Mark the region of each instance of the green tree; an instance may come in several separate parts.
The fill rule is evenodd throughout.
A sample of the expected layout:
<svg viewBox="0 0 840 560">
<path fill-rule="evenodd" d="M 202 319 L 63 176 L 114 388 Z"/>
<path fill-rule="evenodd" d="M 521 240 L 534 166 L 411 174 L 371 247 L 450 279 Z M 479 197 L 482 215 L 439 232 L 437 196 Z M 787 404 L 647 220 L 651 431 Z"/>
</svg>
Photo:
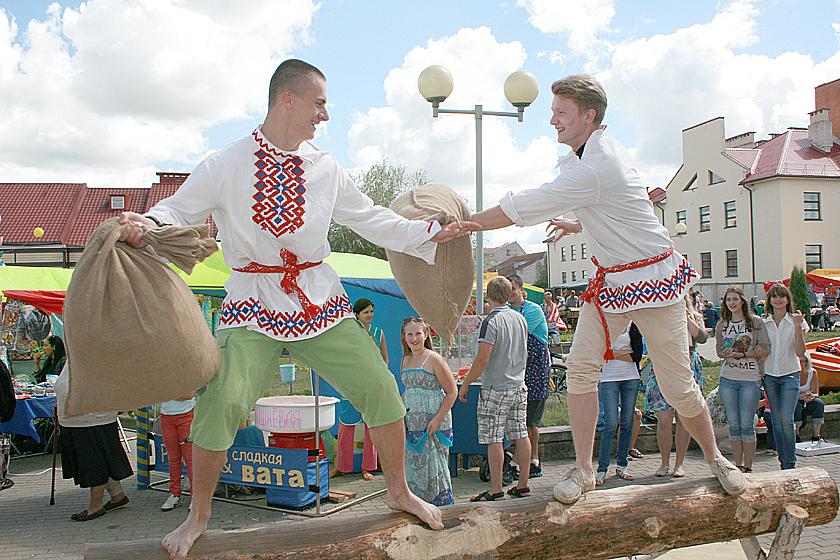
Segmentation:
<svg viewBox="0 0 840 560">
<path fill-rule="evenodd" d="M 544 258 L 536 263 L 536 273 L 535 286 L 546 289 L 548 286 L 548 279 L 547 264 L 545 256 Z"/>
<path fill-rule="evenodd" d="M 810 324 L 810 300 L 807 288 L 807 280 L 805 271 L 794 264 L 791 275 L 789 288 L 793 297 L 793 304 L 794 308 L 800 311 L 806 317 L 806 321 Z"/>
<path fill-rule="evenodd" d="M 366 171 L 351 173 L 351 177 L 356 183 L 359 189 L 373 200 L 374 204 L 388 207 L 395 198 L 404 192 L 414 187 L 428 183 L 427 173 L 423 170 L 418 170 L 410 173 L 402 166 L 389 166 L 386 159 L 382 159 Z M 386 253 L 384 249 L 358 235 L 349 228 L 332 222 L 330 226 L 328 239 L 332 250 L 338 252 L 361 254 L 387 260 Z"/>
</svg>

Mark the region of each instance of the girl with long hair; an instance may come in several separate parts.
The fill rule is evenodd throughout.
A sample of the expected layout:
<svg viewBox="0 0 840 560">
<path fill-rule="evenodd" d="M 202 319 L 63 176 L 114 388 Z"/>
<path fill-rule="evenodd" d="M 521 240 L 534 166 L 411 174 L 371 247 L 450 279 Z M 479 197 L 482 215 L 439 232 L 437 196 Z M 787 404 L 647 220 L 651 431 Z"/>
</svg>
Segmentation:
<svg viewBox="0 0 840 560">
<path fill-rule="evenodd" d="M 729 427 L 729 435 L 736 465 L 743 472 L 751 472 L 756 446 L 754 419 L 761 393 L 761 360 L 769 354 L 770 345 L 765 326 L 762 320 L 752 312 L 742 290 L 736 287 L 729 287 L 723 297 L 722 319 L 716 325 L 716 354 L 722 358 L 718 395 L 724 403 Z"/>
<path fill-rule="evenodd" d="M 809 328 L 801 312 L 794 310 L 790 291 L 783 284 L 777 283 L 771 286 L 767 298 L 769 302 L 768 314 L 764 320 L 770 342 L 770 353 L 764 364 L 764 386 L 772 416 L 774 440 L 782 470 L 795 468 L 796 462 L 795 443 L 796 439 L 794 416 L 800 391 L 800 380 L 801 370 L 800 359 L 806 352 L 804 334 Z"/>
<path fill-rule="evenodd" d="M 403 350 L 401 374 L 405 390 L 403 397 L 407 411 L 405 419 L 406 433 L 406 476 L 410 490 L 422 499 L 437 506 L 453 504 L 449 467 L 449 451 L 453 437 L 451 409 L 458 394 L 457 386 L 450 369 L 443 358 L 432 349 L 430 328 L 420 316 L 403 320 L 400 337 Z"/>
</svg>

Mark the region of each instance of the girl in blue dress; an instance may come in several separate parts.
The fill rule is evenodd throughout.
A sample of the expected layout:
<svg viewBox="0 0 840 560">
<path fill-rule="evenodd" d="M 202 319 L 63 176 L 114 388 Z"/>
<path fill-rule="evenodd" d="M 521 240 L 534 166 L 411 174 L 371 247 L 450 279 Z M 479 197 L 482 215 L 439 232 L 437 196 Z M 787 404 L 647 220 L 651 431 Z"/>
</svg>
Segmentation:
<svg viewBox="0 0 840 560">
<path fill-rule="evenodd" d="M 401 375 L 405 390 L 403 397 L 407 411 L 405 419 L 406 431 L 406 449 L 405 464 L 406 476 L 410 490 L 420 498 L 437 506 L 453 504 L 449 466 L 449 451 L 453 436 L 451 410 L 457 396 L 457 387 L 450 369 L 442 357 L 433 351 L 429 327 L 421 317 L 404 319 L 401 331 L 401 343 L 404 354 L 401 366 Z"/>
</svg>

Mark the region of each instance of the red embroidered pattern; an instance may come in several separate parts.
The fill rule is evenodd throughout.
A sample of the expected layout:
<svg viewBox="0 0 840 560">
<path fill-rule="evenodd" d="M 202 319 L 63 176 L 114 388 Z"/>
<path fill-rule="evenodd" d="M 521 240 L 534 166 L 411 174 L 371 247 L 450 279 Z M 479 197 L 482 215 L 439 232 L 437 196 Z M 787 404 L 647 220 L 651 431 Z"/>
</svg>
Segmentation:
<svg viewBox="0 0 840 560">
<path fill-rule="evenodd" d="M 252 218 L 263 230 L 267 230 L 276 237 L 289 233 L 293 233 L 304 224 L 303 220 L 306 188 L 301 165 L 303 161 L 300 157 L 286 154 L 277 151 L 263 141 L 255 130 L 253 136 L 259 147 L 255 154 L 257 158 L 256 162 L 254 203 L 252 207 L 254 214 Z"/>
<path fill-rule="evenodd" d="M 323 305 L 313 319 L 307 320 L 303 311 L 298 311 L 290 313 L 277 312 L 264 308 L 260 302 L 254 298 L 250 298 L 246 301 L 226 301 L 221 309 L 220 325 L 225 326 L 239 326 L 252 323 L 255 319 L 259 328 L 278 337 L 291 338 L 317 333 L 328 325 L 352 314 L 352 308 L 347 294 L 342 294 L 331 299 Z"/>
</svg>

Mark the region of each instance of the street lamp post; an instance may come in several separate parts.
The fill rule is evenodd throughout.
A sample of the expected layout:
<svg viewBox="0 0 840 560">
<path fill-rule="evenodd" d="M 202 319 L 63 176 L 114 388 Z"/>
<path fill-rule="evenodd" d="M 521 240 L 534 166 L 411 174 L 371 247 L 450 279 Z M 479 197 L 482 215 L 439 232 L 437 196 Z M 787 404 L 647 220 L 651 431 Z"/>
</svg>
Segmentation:
<svg viewBox="0 0 840 560">
<path fill-rule="evenodd" d="M 433 105 L 433 118 L 437 118 L 440 113 L 463 114 L 473 115 L 475 119 L 476 151 L 476 212 L 483 211 L 483 185 L 482 120 L 485 115 L 517 118 L 519 122 L 523 121 L 524 111 L 536 98 L 539 92 L 539 85 L 535 76 L 528 71 L 516 71 L 507 78 L 504 85 L 504 93 L 509 102 L 517 108 L 517 112 L 506 112 L 484 111 L 482 105 L 475 105 L 474 110 L 441 109 L 440 105 L 452 92 L 454 81 L 448 70 L 442 66 L 434 65 L 425 69 L 420 75 L 418 81 L 418 88 L 422 96 Z M 483 232 L 477 231 L 476 239 L 476 314 L 482 313 L 483 305 Z"/>
</svg>

